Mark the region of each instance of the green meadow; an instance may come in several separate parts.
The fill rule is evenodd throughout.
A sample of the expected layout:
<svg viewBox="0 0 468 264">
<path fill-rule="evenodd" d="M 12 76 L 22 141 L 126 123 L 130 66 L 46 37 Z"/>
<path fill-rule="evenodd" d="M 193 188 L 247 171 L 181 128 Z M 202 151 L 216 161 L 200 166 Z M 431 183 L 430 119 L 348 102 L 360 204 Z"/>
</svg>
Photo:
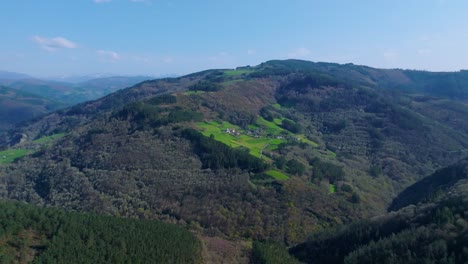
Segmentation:
<svg viewBox="0 0 468 264">
<path fill-rule="evenodd" d="M 243 129 L 237 126 L 224 121 L 220 123 L 215 121 L 210 122 L 200 122 L 196 124 L 197 126 L 204 136 L 209 136 L 213 135 L 215 140 L 219 141 L 229 146 L 234 147 L 244 147 L 248 149 L 250 154 L 257 157 L 261 157 L 262 150 L 266 149 L 273 150 L 277 148 L 280 143 L 287 142 L 283 139 L 270 138 L 263 136 L 257 138 L 246 134 L 245 134 Z M 241 134 L 237 136 L 231 135 L 224 131 L 229 128 L 237 131 Z"/>
<path fill-rule="evenodd" d="M 283 173 L 280 172 L 276 170 L 270 170 L 264 173 L 269 176 L 270 176 L 275 179 L 278 180 L 285 180 L 289 179 L 289 177 Z"/>
<path fill-rule="evenodd" d="M 279 119 L 274 122 L 268 121 L 261 117 L 258 117 L 256 124 L 247 127 L 252 131 L 260 129 L 264 130 L 255 137 L 252 135 L 247 135 L 243 129 L 237 126 L 225 121 L 220 122 L 216 121 L 206 122 L 200 122 L 196 123 L 197 128 L 201 131 L 204 136 L 209 136 L 213 135 L 214 139 L 232 147 L 244 147 L 248 149 L 250 154 L 257 157 L 262 157 L 263 150 L 276 150 L 280 144 L 288 141 L 284 136 L 289 135 L 297 138 L 301 141 L 316 147 L 316 143 L 309 140 L 302 135 L 297 135 L 287 131 L 277 125 L 283 120 Z M 233 129 L 240 133 L 237 136 L 228 134 L 225 129 Z M 279 138 L 277 137 L 283 134 L 283 137 Z"/>
<path fill-rule="evenodd" d="M 186 95 L 190 95 L 203 94 L 207 92 L 204 91 L 185 91 L 187 92 L 183 92 L 182 94 Z"/>
<path fill-rule="evenodd" d="M 34 150 L 22 149 L 6 149 L 8 150 L 0 151 L 0 165 L 8 164 L 14 162 L 15 160 L 24 156 L 35 152 Z M 45 145 L 57 139 L 61 138 L 66 134 L 64 133 L 60 133 L 52 135 L 43 137 L 42 137 L 33 141 L 33 143 L 44 145 Z"/>
<path fill-rule="evenodd" d="M 0 164 L 7 164 L 11 163 L 17 159 L 22 157 L 28 154 L 29 152 L 29 150 L 23 149 L 7 149 L 9 150 L 1 151 L 0 152 Z"/>
<path fill-rule="evenodd" d="M 66 134 L 64 133 L 60 133 L 56 134 L 49 136 L 42 137 L 33 141 L 33 143 L 48 143 L 56 139 L 58 139 L 64 136 Z"/>
<path fill-rule="evenodd" d="M 254 70 L 248 69 L 239 69 L 237 70 L 230 70 L 224 71 L 224 75 L 228 76 L 229 77 L 233 76 L 237 76 L 245 74 L 248 74 L 254 72 Z"/>
</svg>

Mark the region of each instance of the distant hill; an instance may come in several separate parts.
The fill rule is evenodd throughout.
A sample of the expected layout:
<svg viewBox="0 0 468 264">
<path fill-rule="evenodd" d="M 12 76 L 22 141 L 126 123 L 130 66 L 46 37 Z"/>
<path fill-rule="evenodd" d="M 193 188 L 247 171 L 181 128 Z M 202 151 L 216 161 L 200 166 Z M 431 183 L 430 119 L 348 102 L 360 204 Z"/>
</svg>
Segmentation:
<svg viewBox="0 0 468 264">
<path fill-rule="evenodd" d="M 4 71 L 0 71 L 0 79 L 10 79 L 8 80 L 15 79 L 26 79 L 33 78 L 30 76 L 25 74 L 13 72 Z"/>
<path fill-rule="evenodd" d="M 75 84 L 37 79 L 29 77 L 25 75 L 13 73 L 11 73 L 1 75 L 6 78 L 0 78 L 0 85 L 2 85 L 0 99 L 0 134 L 11 128 L 16 124 L 58 109 L 62 108 L 86 101 L 96 99 L 121 89 L 128 87 L 145 80 L 150 77 L 122 77 L 118 76 L 89 80 L 83 83 Z"/>
<path fill-rule="evenodd" d="M 127 77 L 115 76 L 113 77 L 109 77 L 89 80 L 85 82 L 75 84 L 71 83 L 52 81 L 32 78 L 22 79 L 0 79 L 0 84 L 22 91 L 24 91 L 44 97 L 53 100 L 61 102 L 65 105 L 70 106 L 84 101 L 93 100 L 123 88 L 131 86 L 148 79 L 149 77 L 138 76 L 134 77 Z"/>
<path fill-rule="evenodd" d="M 289 246 L 304 242 L 309 234 L 385 213 L 395 197 L 411 185 L 437 170 L 468 157 L 468 105 L 462 97 L 456 99 L 427 90 L 399 89 L 398 85 L 409 78 L 405 71 L 376 69 L 362 66 L 288 60 L 267 62 L 257 66 L 208 70 L 180 77 L 145 81 L 99 98 L 56 111 L 16 127 L 3 138 L 0 167 L 0 196 L 44 206 L 51 206 L 80 211 L 92 211 L 122 217 L 134 217 L 159 220 L 190 226 L 200 234 L 212 237 L 239 240 L 275 241 Z M 275 257 L 276 244 L 255 244 L 257 258 Z M 412 80 L 412 84 L 424 87 L 423 81 Z"/>
<path fill-rule="evenodd" d="M 386 89 L 407 92 L 446 97 L 454 99 L 460 99 L 464 100 L 468 99 L 468 70 L 463 70 L 456 72 L 434 72 L 413 70 L 391 69 L 378 69 L 360 65 L 350 64 L 342 64 L 319 62 L 315 63 L 301 60 L 287 60 L 285 61 L 273 60 L 260 65 L 264 68 L 264 74 L 279 74 L 293 71 L 296 72 L 303 72 L 318 71 L 338 77 L 349 83 L 358 85 L 363 84 Z"/>
<path fill-rule="evenodd" d="M 109 74 L 91 74 L 89 75 L 78 75 L 66 76 L 62 76 L 43 78 L 44 79 L 59 82 L 63 82 L 76 84 L 83 83 L 96 79 L 103 79 L 116 77 L 131 78 L 141 78 L 145 80 L 156 79 L 172 77 L 176 77 L 179 75 L 170 74 L 154 75 L 148 76 L 144 75 L 138 76 L 123 75 Z"/>
<path fill-rule="evenodd" d="M 6 87 L 0 86 L 0 133 L 12 128 L 16 124 L 45 114 L 58 109 L 64 107 L 65 105 L 55 101 L 30 93 Z"/>
</svg>

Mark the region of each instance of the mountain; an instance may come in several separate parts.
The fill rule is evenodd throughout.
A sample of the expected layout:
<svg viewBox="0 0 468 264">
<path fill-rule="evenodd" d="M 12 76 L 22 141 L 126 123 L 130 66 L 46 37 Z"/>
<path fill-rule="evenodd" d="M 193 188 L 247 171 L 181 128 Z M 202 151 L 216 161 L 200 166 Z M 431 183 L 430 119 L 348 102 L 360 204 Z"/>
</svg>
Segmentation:
<svg viewBox="0 0 468 264">
<path fill-rule="evenodd" d="M 411 89 L 399 86 L 411 73 L 401 70 L 382 70 L 361 66 L 288 60 L 267 62 L 254 67 L 205 71 L 180 77 L 146 81 L 95 100 L 57 111 L 17 127 L 2 139 L 4 163 L 0 161 L 0 193 L 2 197 L 44 206 L 62 207 L 69 210 L 90 211 L 117 216 L 155 219 L 183 225 L 193 229 L 216 251 L 212 238 L 236 241 L 247 239 L 283 243 L 290 246 L 303 242 L 312 233 L 385 213 L 395 197 L 409 186 L 435 171 L 467 157 L 468 139 L 467 107 L 465 99 L 450 92 L 423 88 Z M 411 87 L 425 87 L 428 80 L 411 79 Z M 272 247 L 259 245 L 256 249 L 266 251 L 265 256 Z M 426 73 L 431 77 L 439 73 Z"/>
<path fill-rule="evenodd" d="M 58 109 L 65 106 L 58 102 L 35 95 L 30 93 L 17 90 L 6 87 L 0 86 L 0 133 L 12 129 L 14 125 L 33 118 L 38 117 L 47 113 Z"/>
<path fill-rule="evenodd" d="M 13 72 L 4 71 L 0 71 L 0 79 L 9 79 L 7 80 L 16 79 L 27 79 L 32 77 L 30 76 L 25 74 Z"/>
<path fill-rule="evenodd" d="M 468 158 L 455 164 L 436 171 L 435 173 L 417 182 L 406 189 L 394 199 L 389 209 L 395 211 L 412 204 L 414 205 L 431 202 L 438 199 L 440 196 L 444 196 L 451 192 L 460 182 L 468 181 Z"/>
<path fill-rule="evenodd" d="M 300 260 L 306 263 L 444 263 L 465 263 L 468 259 L 468 217 L 467 213 L 468 205 L 468 158 L 453 165 L 442 169 L 413 185 L 407 189 L 395 199 L 394 204 L 402 206 L 401 201 L 408 201 L 407 206 L 389 214 L 323 232 L 312 234 L 308 241 L 292 248 L 290 252 Z M 435 190 L 439 190 L 438 195 L 433 195 Z"/>
<path fill-rule="evenodd" d="M 133 76 L 110 74 L 91 74 L 89 75 L 81 75 L 71 76 L 65 75 L 67 76 L 61 76 L 44 78 L 44 79 L 52 81 L 60 82 L 64 82 L 68 83 L 77 84 L 83 83 L 97 79 L 116 78 L 114 77 L 128 78 L 132 79 L 133 78 L 140 78 L 144 80 L 156 79 L 173 77 L 177 77 L 179 75 L 173 74 L 165 74 L 146 76 Z"/>
<path fill-rule="evenodd" d="M 341 78 L 349 83 L 360 84 L 392 90 L 414 93 L 419 93 L 441 97 L 464 100 L 468 99 L 468 70 L 463 70 L 456 72 L 435 72 L 411 70 L 393 69 L 377 69 L 366 66 L 350 64 L 322 63 L 324 62 L 313 63 L 305 61 L 295 60 L 289 60 L 285 61 L 269 61 L 263 65 L 271 71 L 281 74 L 292 70 L 298 72 L 318 71 L 332 75 Z"/>
<path fill-rule="evenodd" d="M 83 83 L 75 84 L 42 80 L 28 77 L 27 79 L 13 79 L 25 77 L 20 74 L 10 74 L 11 79 L 4 79 L 0 78 L 0 86 L 3 83 L 0 107 L 0 134 L 12 128 L 13 125 L 40 115 L 85 101 L 96 99 L 123 88 L 131 86 L 142 81 L 147 80 L 148 77 L 121 77 L 119 76 L 89 80 Z"/>
<path fill-rule="evenodd" d="M 140 76 L 130 77 L 113 76 L 115 77 L 110 77 L 88 80 L 84 82 L 74 84 L 70 83 L 53 81 L 32 78 L 22 79 L 8 79 L 0 80 L 0 83 L 9 87 L 34 94 L 53 100 L 61 102 L 67 106 L 70 106 L 82 102 L 96 99 L 123 88 L 129 87 L 138 83 L 149 79 L 149 77 Z"/>
</svg>

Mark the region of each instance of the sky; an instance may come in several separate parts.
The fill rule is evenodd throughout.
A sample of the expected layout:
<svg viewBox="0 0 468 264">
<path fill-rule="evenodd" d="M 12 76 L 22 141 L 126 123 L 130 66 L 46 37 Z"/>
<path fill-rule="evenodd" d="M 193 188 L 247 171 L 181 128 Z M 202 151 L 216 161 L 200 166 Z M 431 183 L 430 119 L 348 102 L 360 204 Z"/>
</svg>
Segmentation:
<svg viewBox="0 0 468 264">
<path fill-rule="evenodd" d="M 234 68 L 239 66 L 254 65 L 273 59 L 302 59 L 306 60 L 358 64 L 381 68 L 396 68 L 438 71 L 455 71 L 468 68 L 468 1 L 462 0 L 235 0 L 0 0 L 0 70 L 19 72 L 42 77 L 52 76 L 98 74 L 147 75 L 155 76 L 171 74 L 179 75 L 214 68 Z"/>
</svg>

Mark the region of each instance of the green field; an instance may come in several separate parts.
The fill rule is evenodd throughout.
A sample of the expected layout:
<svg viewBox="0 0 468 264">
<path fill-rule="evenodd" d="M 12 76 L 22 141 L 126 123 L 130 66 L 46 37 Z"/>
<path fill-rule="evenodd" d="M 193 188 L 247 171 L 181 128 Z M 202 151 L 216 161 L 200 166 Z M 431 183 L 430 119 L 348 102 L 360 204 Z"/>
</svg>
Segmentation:
<svg viewBox="0 0 468 264">
<path fill-rule="evenodd" d="M 276 103 L 271 105 L 273 106 L 273 107 L 277 109 L 281 109 L 282 107 L 280 104 Z"/>
<path fill-rule="evenodd" d="M 230 70 L 224 71 L 224 74 L 229 77 L 234 76 L 238 76 L 244 74 L 248 74 L 254 72 L 254 70 L 248 69 L 241 69 L 237 70 Z"/>
<path fill-rule="evenodd" d="M 336 192 L 336 185 L 332 184 L 329 184 L 329 193 L 331 193 L 331 194 Z"/>
<path fill-rule="evenodd" d="M 49 136 L 42 137 L 33 141 L 33 143 L 47 143 L 56 139 L 63 137 L 66 134 L 64 133 L 59 133 L 57 134 L 56 134 Z"/>
<path fill-rule="evenodd" d="M 278 171 L 274 170 L 270 170 L 264 173 L 272 177 L 277 180 L 286 180 L 290 178 L 286 175 Z"/>
<path fill-rule="evenodd" d="M 187 92 L 183 92 L 182 94 L 187 95 L 202 94 L 207 93 L 204 91 L 185 91 Z"/>
<path fill-rule="evenodd" d="M 10 150 L 0 151 L 0 164 L 8 164 L 12 162 L 18 158 L 20 158 L 28 154 L 29 152 L 28 150 L 24 149 L 8 149 Z"/>
<path fill-rule="evenodd" d="M 254 156 L 260 157 L 263 149 L 273 150 L 277 148 L 279 144 L 280 144 L 286 141 L 284 140 L 274 138 L 260 137 L 256 138 L 252 136 L 246 135 L 241 128 L 237 126 L 224 121 L 222 123 L 216 122 L 200 122 L 196 124 L 204 136 L 210 137 L 209 136 L 213 135 L 215 140 L 219 141 L 229 146 L 234 147 L 245 147 L 249 149 L 249 153 Z M 225 132 L 227 128 L 234 129 L 242 134 L 235 136 L 231 135 Z"/>
<path fill-rule="evenodd" d="M 261 117 L 259 117 L 255 125 L 249 125 L 247 128 L 253 131 L 260 128 L 264 131 L 259 136 L 255 137 L 253 135 L 249 135 L 241 128 L 226 121 L 218 122 L 214 121 L 210 122 L 200 122 L 196 123 L 197 128 L 201 131 L 203 135 L 208 137 L 213 135 L 214 139 L 232 147 L 244 147 L 248 148 L 251 155 L 258 157 L 262 157 L 263 150 L 276 150 L 280 144 L 288 141 L 285 135 L 288 135 L 296 138 L 301 141 L 316 147 L 317 144 L 309 140 L 302 135 L 293 134 L 278 126 L 277 122 L 281 122 L 281 118 L 272 122 L 268 121 Z M 236 136 L 226 133 L 226 129 L 233 129 L 240 133 Z"/>
</svg>

